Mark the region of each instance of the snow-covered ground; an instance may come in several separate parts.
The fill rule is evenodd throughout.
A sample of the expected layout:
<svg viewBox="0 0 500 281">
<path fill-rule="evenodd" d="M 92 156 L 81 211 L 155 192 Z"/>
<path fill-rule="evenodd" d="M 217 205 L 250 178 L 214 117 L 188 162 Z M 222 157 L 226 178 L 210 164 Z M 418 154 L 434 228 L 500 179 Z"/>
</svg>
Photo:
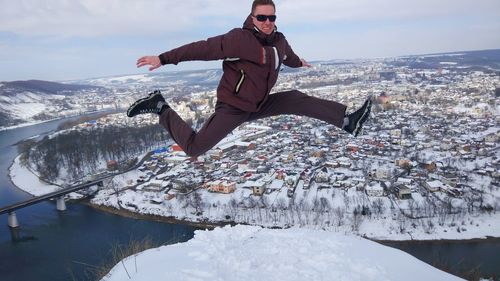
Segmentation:
<svg viewBox="0 0 500 281">
<path fill-rule="evenodd" d="M 39 179 L 38 175 L 26 167 L 21 165 L 20 160 L 20 156 L 15 158 L 13 163 L 9 169 L 10 171 L 10 177 L 15 186 L 24 191 L 34 196 L 40 196 L 59 190 L 63 188 L 63 183 L 57 183 L 51 184 L 44 182 Z M 81 199 L 84 195 L 74 192 L 66 195 L 66 199 Z"/>
<path fill-rule="evenodd" d="M 17 156 L 10 168 L 10 176 L 13 183 L 19 188 L 30 194 L 36 196 L 40 196 L 57 190 L 61 188 L 60 186 L 47 184 L 39 180 L 38 176 L 33 173 L 25 167 L 21 166 L 20 160 L 20 156 Z"/>
<path fill-rule="evenodd" d="M 296 228 L 276 230 L 252 226 L 237 225 L 233 227 L 228 226 L 210 231 L 196 231 L 194 238 L 187 242 L 151 249 L 129 257 L 118 263 L 102 281 L 129 280 L 139 281 L 160 280 L 229 280 L 233 281 L 244 280 L 351 280 L 443 280 L 463 280 L 457 277 L 439 270 L 404 252 L 355 236 L 338 234 L 320 230 L 300 229 Z"/>
<path fill-rule="evenodd" d="M 144 187 L 138 185 L 137 190 L 124 190 L 117 194 L 113 188 L 101 190 L 91 202 L 95 204 L 147 215 L 155 215 L 193 222 L 232 222 L 271 227 L 288 227 L 292 225 L 312 229 L 323 229 L 337 233 L 352 233 L 377 240 L 438 240 L 442 239 L 459 240 L 493 237 L 500 237 L 500 214 L 496 213 L 463 216 L 455 219 L 450 216 L 443 224 L 438 217 L 432 218 L 412 219 L 406 218 L 396 212 L 391 211 L 389 198 L 372 199 L 366 196 L 360 197 L 352 188 L 346 193 L 336 189 L 328 189 L 304 192 L 300 183 L 295 196 L 296 208 L 299 204 L 314 206 L 313 203 L 320 198 L 331 198 L 331 206 L 343 206 L 344 209 L 333 207 L 327 211 L 298 211 L 294 206 L 288 208 L 286 187 L 260 198 L 253 196 L 251 190 L 239 186 L 233 194 L 210 193 L 203 190 L 199 190 L 201 212 L 189 202 L 194 200 L 192 194 L 184 198 L 174 198 L 168 201 L 156 191 L 149 191 L 145 182 Z M 38 177 L 25 167 L 21 166 L 18 157 L 12 165 L 10 173 L 14 184 L 27 192 L 36 196 L 42 195 L 61 188 L 41 182 Z M 352 213 L 345 210 L 345 200 L 352 202 L 363 200 L 380 200 L 385 211 L 378 215 L 354 217 Z M 116 186 L 124 187 L 145 173 L 133 169 L 128 173 L 116 176 L 113 180 Z M 185 168 L 185 163 L 174 167 L 164 175 L 180 173 Z M 400 200 L 397 207 L 404 208 L 405 201 Z M 79 198 L 78 194 L 72 193 L 71 198 Z M 269 207 L 260 208 L 261 203 Z M 414 196 L 418 202 L 419 196 Z"/>
<path fill-rule="evenodd" d="M 159 279 L 178 280 L 357 280 L 461 280 L 454 276 L 436 269 L 401 251 L 367 240 L 355 235 L 309 228 L 267 229 L 257 226 L 239 226 L 218 228 L 212 231 L 196 231 L 194 239 L 187 242 L 148 250 L 144 252 L 130 257 L 115 266 L 108 276 L 102 281 L 125 280 L 155 280 Z M 36 175 L 20 165 L 18 156 L 9 171 L 16 186 L 34 195 L 41 195 L 55 190 L 61 187 L 48 185 L 39 181 Z M 363 226 L 372 233 L 386 233 L 386 222 L 375 222 Z M 392 239 L 409 239 L 396 233 Z M 194 215 L 190 220 L 197 220 Z"/>
</svg>

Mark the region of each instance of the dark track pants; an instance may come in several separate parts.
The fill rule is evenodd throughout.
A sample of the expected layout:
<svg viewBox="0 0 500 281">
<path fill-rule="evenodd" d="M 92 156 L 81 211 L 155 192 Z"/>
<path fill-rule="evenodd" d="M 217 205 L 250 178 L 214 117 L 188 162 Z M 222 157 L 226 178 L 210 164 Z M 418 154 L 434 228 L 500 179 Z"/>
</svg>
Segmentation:
<svg viewBox="0 0 500 281">
<path fill-rule="evenodd" d="M 174 140 L 184 151 L 189 156 L 196 157 L 204 153 L 213 147 L 221 140 L 242 123 L 272 116 L 287 114 L 305 116 L 321 120 L 341 128 L 343 124 L 346 106 L 336 102 L 309 96 L 299 91 L 294 90 L 272 94 L 258 112 L 246 112 L 227 104 L 221 102 L 217 102 L 215 111 L 209 118 L 198 132 L 195 132 L 174 110 L 170 109 L 165 110 L 160 117 L 159 122 L 169 133 Z"/>
</svg>

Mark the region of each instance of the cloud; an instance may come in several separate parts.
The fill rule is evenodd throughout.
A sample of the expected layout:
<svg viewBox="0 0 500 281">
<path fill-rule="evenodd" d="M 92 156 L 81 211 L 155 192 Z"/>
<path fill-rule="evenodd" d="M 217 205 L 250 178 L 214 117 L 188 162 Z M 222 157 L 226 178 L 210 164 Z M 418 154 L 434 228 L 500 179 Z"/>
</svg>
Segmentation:
<svg viewBox="0 0 500 281">
<path fill-rule="evenodd" d="M 475 1 L 465 0 L 422 0 L 418 1 L 402 0 L 356 0 L 314 1 L 292 0 L 283 0 L 278 7 L 278 13 L 283 13 L 288 16 L 287 21 L 313 22 L 342 21 L 346 20 L 351 21 L 394 20 L 400 20 L 404 19 L 409 20 L 447 17 L 454 16 L 500 16 L 500 1 L 496 0 L 479 0 Z"/>
<path fill-rule="evenodd" d="M 180 45 L 227 32 L 231 28 L 240 26 L 250 10 L 252 0 L 179 0 L 0 0 L 0 78 L 5 79 L 22 79 L 39 77 L 60 79 L 129 73 L 145 70 L 135 68 L 135 59 L 141 55 L 158 54 Z M 375 57 L 492 48 L 500 48 L 500 23 L 500 0 L 494 0 L 325 0 L 276 0 L 279 30 L 284 32 L 297 54 L 309 60 L 342 58 Z M 189 65 L 183 62 L 176 70 Z"/>
<path fill-rule="evenodd" d="M 45 1 L 31 0 L 20 0 L 16 1 L 0 0 L 1 9 L 0 14 L 0 31 L 31 36 L 57 35 L 90 37 L 95 36 L 118 35 L 150 35 L 160 32 L 180 32 L 199 28 L 204 18 L 221 15 L 225 17 L 244 12 L 241 7 L 234 5 L 234 1 L 224 0 L 207 1 L 197 0 L 172 1 L 156 0 L 143 1 L 137 0 L 49 0 Z"/>
<path fill-rule="evenodd" d="M 72 37 L 76 36 L 89 37 L 116 35 L 149 36 L 156 34 L 176 33 L 196 30 L 201 28 L 220 27 L 226 26 L 225 30 L 233 27 L 235 23 L 240 24 L 249 11 L 252 1 L 216 0 L 185 0 L 181 1 L 163 0 L 43 0 L 0 0 L 0 31 L 29 36 L 52 35 Z M 280 25 L 296 25 L 344 21 L 410 20 L 427 18 L 479 16 L 500 16 L 500 0 L 422 0 L 418 1 L 400 0 L 319 0 L 315 1 L 293 0 L 276 0 Z"/>
<path fill-rule="evenodd" d="M 390 56 L 483 49 L 500 47 L 500 37 L 492 35 L 500 33 L 500 0 L 490 0 L 469 1 L 465 0 L 423 0 L 419 1 L 397 0 L 351 0 L 315 1 L 283 0 L 278 7 L 278 12 L 281 30 L 286 29 L 287 38 L 293 42 L 294 49 L 306 58 L 312 59 L 390 57 Z M 304 26 L 314 27 L 308 29 Z"/>
<path fill-rule="evenodd" d="M 485 25 L 473 25 L 457 28 L 451 25 L 445 25 L 435 26 L 430 29 L 423 29 L 418 26 L 393 25 L 389 26 L 375 26 L 355 32 L 345 32 L 341 30 L 332 30 L 326 37 L 323 31 L 295 34 L 288 39 L 293 40 L 293 47 L 297 54 L 309 60 L 316 60 L 366 58 L 376 58 L 436 53 L 445 52 L 490 49 L 498 49 L 500 45 L 500 37 L 492 35 L 500 33 L 500 25 L 495 26 Z M 315 42 L 312 47 L 310 42 Z"/>
</svg>

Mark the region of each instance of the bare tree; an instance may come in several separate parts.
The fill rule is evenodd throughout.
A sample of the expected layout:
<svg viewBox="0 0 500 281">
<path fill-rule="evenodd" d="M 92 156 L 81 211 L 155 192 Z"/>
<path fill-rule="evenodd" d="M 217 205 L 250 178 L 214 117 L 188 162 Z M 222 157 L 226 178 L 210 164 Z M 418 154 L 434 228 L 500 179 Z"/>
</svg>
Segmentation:
<svg viewBox="0 0 500 281">
<path fill-rule="evenodd" d="M 203 201 L 200 193 L 196 190 L 190 194 L 190 206 L 194 208 L 197 215 L 201 215 L 203 212 Z"/>
<path fill-rule="evenodd" d="M 354 210 L 352 214 L 352 226 L 351 224 L 352 231 L 356 232 L 357 233 L 363 221 L 363 216 L 361 213 L 362 211 L 360 206 L 357 206 Z"/>
<path fill-rule="evenodd" d="M 231 198 L 229 202 L 229 213 L 232 220 L 235 220 L 238 213 L 238 203 L 235 198 Z"/>
<path fill-rule="evenodd" d="M 372 208 L 374 211 L 375 214 L 379 219 L 385 211 L 385 208 L 383 200 L 380 198 L 376 198 L 372 203 Z"/>
<path fill-rule="evenodd" d="M 336 224 L 339 227 L 343 225 L 344 224 L 345 210 L 339 207 L 335 208 L 333 213 L 334 213 Z"/>
<path fill-rule="evenodd" d="M 399 213 L 397 217 L 398 225 L 398 229 L 401 234 L 402 234 L 406 233 L 407 221 L 407 217 L 405 216 L 401 213 Z"/>
</svg>

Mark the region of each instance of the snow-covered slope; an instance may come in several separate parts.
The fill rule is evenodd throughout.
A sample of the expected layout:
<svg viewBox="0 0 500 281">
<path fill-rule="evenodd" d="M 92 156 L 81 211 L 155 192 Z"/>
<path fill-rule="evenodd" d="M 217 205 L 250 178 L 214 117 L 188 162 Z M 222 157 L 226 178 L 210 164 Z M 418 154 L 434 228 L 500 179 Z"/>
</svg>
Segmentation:
<svg viewBox="0 0 500 281">
<path fill-rule="evenodd" d="M 66 84 L 55 82 L 36 80 L 22 81 L 4 82 L 0 83 L 0 129 L 21 125 L 81 114 L 87 112 L 105 109 L 105 105 L 109 106 L 111 99 L 105 100 L 108 96 L 109 90 L 101 87 L 95 86 L 72 84 Z"/>
<path fill-rule="evenodd" d="M 401 251 L 358 237 L 316 230 L 298 229 L 273 230 L 253 226 L 238 225 L 234 227 L 227 226 L 210 231 L 197 231 L 194 238 L 190 241 L 149 250 L 127 258 L 115 266 L 103 281 L 128 280 L 142 281 L 157 280 L 260 280 L 394 280 L 462 280 L 457 277 L 436 269 Z"/>
<path fill-rule="evenodd" d="M 171 87 L 186 84 L 196 86 L 211 86 L 211 88 L 215 88 L 221 77 L 222 71 L 218 69 L 204 69 L 202 70 L 184 71 L 176 72 L 174 71 L 142 74 L 126 75 L 113 76 L 70 81 L 72 83 L 91 85 L 113 88 L 150 87 Z"/>
<path fill-rule="evenodd" d="M 16 119 L 30 120 L 34 116 L 43 112 L 47 108 L 47 104 L 44 102 L 48 99 L 63 99 L 65 96 L 50 95 L 40 94 L 24 91 L 26 92 L 20 92 L 15 95 L 11 96 L 0 96 L 0 108 L 5 112 L 9 114 Z"/>
</svg>

